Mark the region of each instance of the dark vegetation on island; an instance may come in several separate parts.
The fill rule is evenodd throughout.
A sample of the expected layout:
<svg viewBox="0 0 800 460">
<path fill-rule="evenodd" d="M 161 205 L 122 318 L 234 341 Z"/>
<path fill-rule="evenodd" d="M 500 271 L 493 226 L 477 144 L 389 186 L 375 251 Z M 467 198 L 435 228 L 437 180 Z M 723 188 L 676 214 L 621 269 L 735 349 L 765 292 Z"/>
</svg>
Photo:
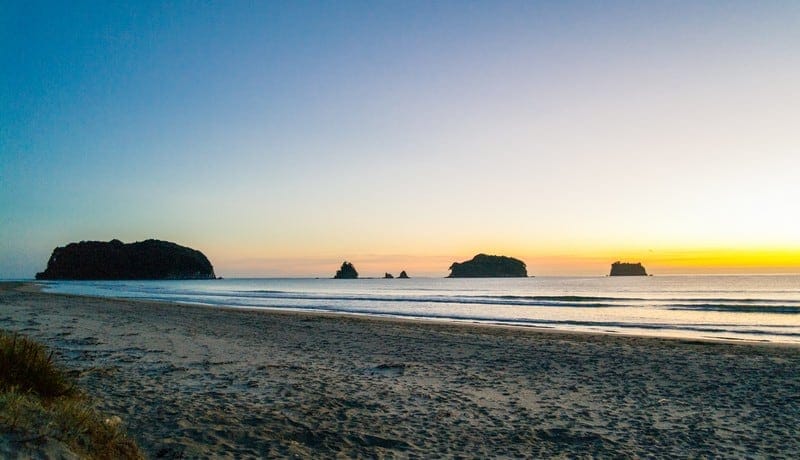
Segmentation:
<svg viewBox="0 0 800 460">
<path fill-rule="evenodd" d="M 24 336 L 0 330 L 0 437 L 11 441 L 17 447 L 8 452 L 1 448 L 8 445 L 0 440 L 0 458 L 10 454 L 28 444 L 36 452 L 36 445 L 55 444 L 59 447 L 41 458 L 136 459 L 144 458 L 138 447 L 121 429 L 121 419 L 116 416 L 106 418 L 95 409 L 92 400 L 76 386 L 74 379 L 53 361 L 53 353 L 44 346 Z"/>
<path fill-rule="evenodd" d="M 359 275 L 352 263 L 346 261 L 342 263 L 342 264 L 340 269 L 335 273 L 334 279 L 357 279 Z"/>
<path fill-rule="evenodd" d="M 611 267 L 610 276 L 647 276 L 645 268 L 641 263 L 625 263 L 618 261 L 613 263 Z"/>
<path fill-rule="evenodd" d="M 450 278 L 470 278 L 493 277 L 528 277 L 525 263 L 518 259 L 512 257 L 478 254 L 473 259 L 463 262 L 454 262 L 450 267 Z"/>
<path fill-rule="evenodd" d="M 44 272 L 37 273 L 36 279 L 45 280 L 134 280 L 173 279 L 215 279 L 213 267 L 204 254 L 199 251 L 170 242 L 151 239 L 144 241 L 127 244 L 115 239 L 109 242 L 91 241 L 83 241 L 54 249 Z"/>
</svg>

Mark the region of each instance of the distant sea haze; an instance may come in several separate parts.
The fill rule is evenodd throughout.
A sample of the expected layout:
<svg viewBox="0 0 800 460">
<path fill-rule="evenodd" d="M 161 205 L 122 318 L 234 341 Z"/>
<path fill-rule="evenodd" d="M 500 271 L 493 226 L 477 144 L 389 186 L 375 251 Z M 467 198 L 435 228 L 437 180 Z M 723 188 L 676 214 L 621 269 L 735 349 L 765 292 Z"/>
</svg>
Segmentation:
<svg viewBox="0 0 800 460">
<path fill-rule="evenodd" d="M 409 280 L 375 279 L 340 280 L 324 279 L 236 279 L 180 281 L 58 281 L 42 282 L 48 292 L 166 301 L 217 306 L 321 311 L 364 315 L 418 318 L 442 321 L 474 322 L 550 328 L 562 330 L 673 337 L 800 343 L 800 275 L 766 275 L 686 276 L 631 277 L 556 277 L 477 279 L 414 278 Z"/>
</svg>

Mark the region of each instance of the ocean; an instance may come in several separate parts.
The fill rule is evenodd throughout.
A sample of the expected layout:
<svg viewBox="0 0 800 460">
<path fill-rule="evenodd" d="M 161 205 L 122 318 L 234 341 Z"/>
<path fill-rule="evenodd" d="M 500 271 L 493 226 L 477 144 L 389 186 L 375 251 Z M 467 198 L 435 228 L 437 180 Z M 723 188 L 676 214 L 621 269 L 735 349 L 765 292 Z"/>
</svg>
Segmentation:
<svg viewBox="0 0 800 460">
<path fill-rule="evenodd" d="M 246 278 L 238 279 L 175 281 L 58 281 L 40 282 L 46 292 L 176 302 L 214 306 L 332 312 L 349 314 L 512 325 L 578 331 L 672 337 L 792 343 L 800 343 L 800 275 L 728 275 L 712 276 L 683 275 L 677 276 L 625 277 L 554 277 L 470 279 L 423 278 L 401 279 L 359 279 L 355 280 Z"/>
</svg>

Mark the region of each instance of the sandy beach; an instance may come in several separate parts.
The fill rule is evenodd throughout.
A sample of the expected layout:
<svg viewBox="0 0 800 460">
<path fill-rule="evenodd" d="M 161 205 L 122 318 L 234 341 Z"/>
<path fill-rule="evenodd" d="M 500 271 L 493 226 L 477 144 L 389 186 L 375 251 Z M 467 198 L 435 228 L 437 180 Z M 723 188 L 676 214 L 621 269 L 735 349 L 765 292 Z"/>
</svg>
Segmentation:
<svg viewBox="0 0 800 460">
<path fill-rule="evenodd" d="M 0 283 L 0 328 L 20 332 L 48 344 L 98 402 L 100 410 L 121 417 L 126 428 L 150 458 L 373 457 L 425 458 L 438 457 L 775 457 L 796 458 L 800 453 L 800 347 L 674 340 L 591 334 L 573 334 L 518 328 L 381 319 L 325 314 L 241 310 L 44 294 L 31 284 Z"/>
</svg>

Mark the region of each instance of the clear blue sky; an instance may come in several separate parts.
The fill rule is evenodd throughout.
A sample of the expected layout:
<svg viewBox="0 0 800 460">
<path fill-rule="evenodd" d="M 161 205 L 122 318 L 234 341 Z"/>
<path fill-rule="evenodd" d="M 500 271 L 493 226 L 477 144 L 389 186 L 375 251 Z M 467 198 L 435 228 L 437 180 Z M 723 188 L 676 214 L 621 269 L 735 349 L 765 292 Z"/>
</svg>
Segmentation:
<svg viewBox="0 0 800 460">
<path fill-rule="evenodd" d="M 769 250 L 781 260 L 742 263 L 740 269 L 798 269 L 800 262 L 785 261 L 800 253 L 799 187 L 800 157 L 800 2 L 493 2 L 136 2 L 2 2 L 0 19 L 0 278 L 29 277 L 43 268 L 52 248 L 70 241 L 163 238 L 204 250 L 222 275 L 331 275 L 342 259 L 353 260 L 368 275 L 409 268 L 420 274 L 445 274 L 449 263 L 484 251 L 524 257 L 533 273 L 602 273 L 613 257 L 628 257 L 678 269 L 681 260 L 703 267 L 700 255 Z"/>
</svg>

